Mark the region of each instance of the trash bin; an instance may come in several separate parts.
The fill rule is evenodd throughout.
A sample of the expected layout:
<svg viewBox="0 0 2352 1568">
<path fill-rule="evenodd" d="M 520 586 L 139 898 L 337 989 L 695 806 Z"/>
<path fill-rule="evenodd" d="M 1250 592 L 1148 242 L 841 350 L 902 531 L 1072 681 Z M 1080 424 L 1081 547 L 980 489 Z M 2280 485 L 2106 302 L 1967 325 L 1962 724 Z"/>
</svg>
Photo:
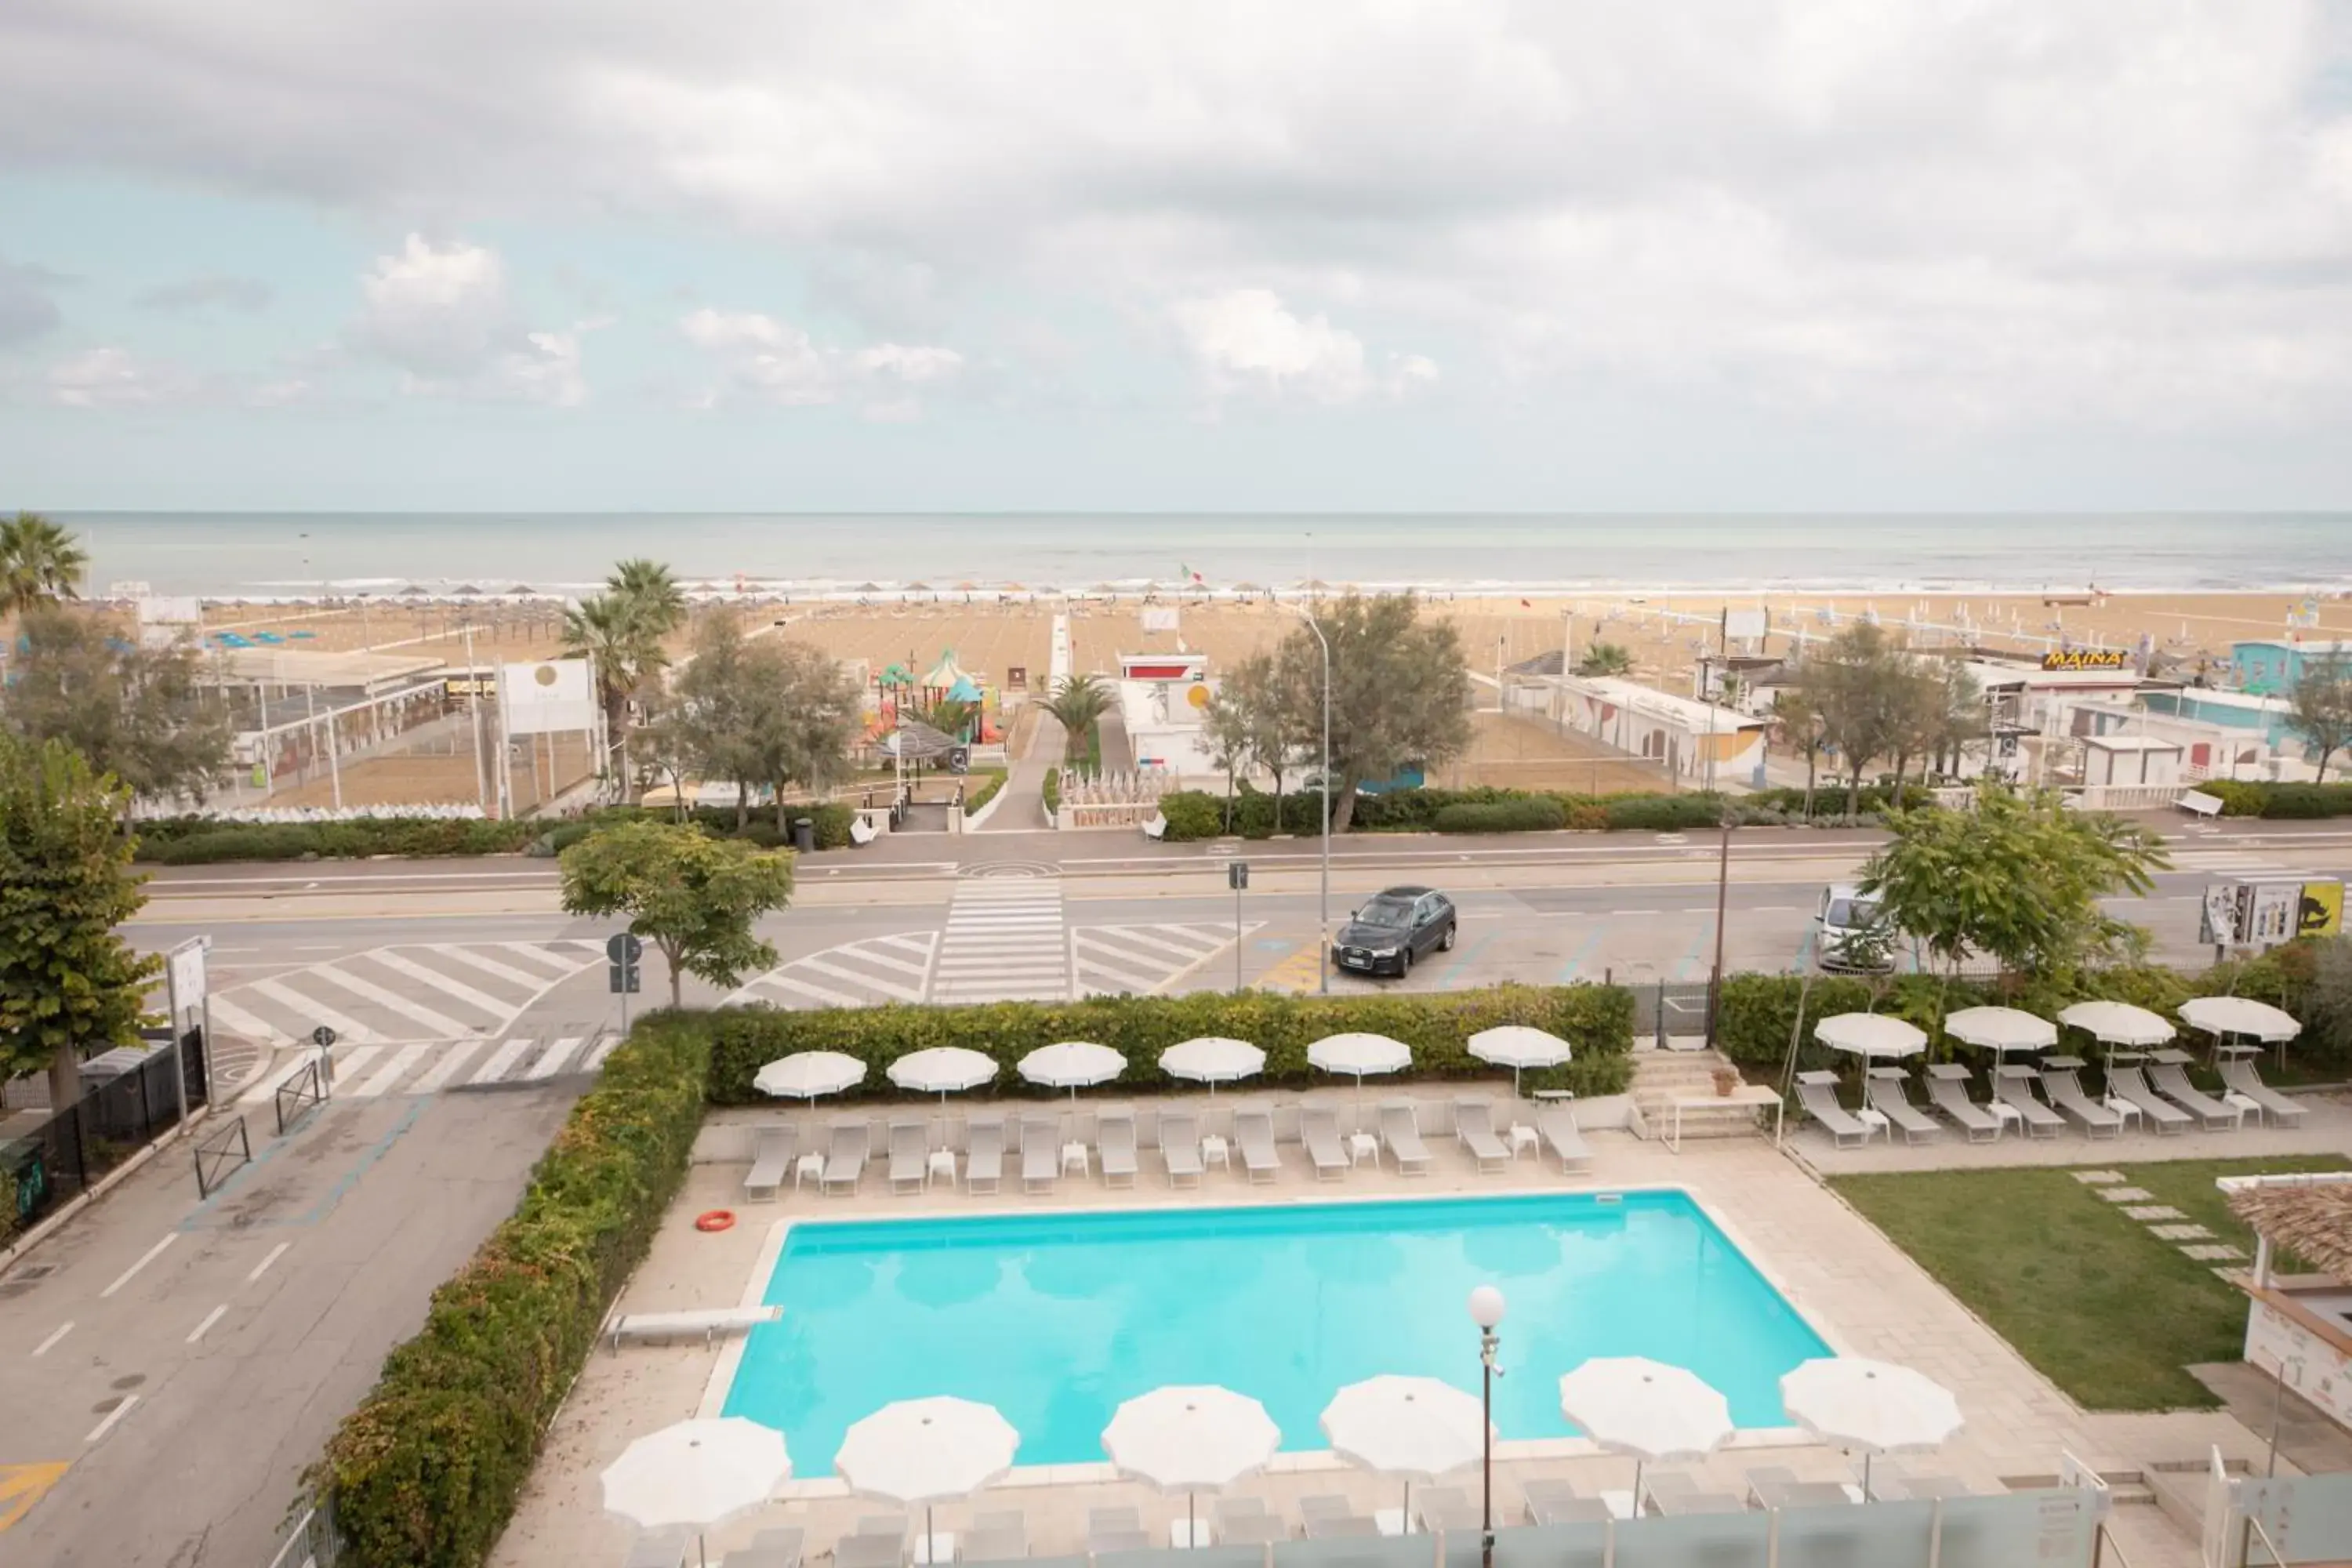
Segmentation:
<svg viewBox="0 0 2352 1568">
<path fill-rule="evenodd" d="M 801 853 L 814 851 L 816 847 L 814 818 L 802 816 L 794 819 L 793 826 L 793 847 Z"/>
</svg>

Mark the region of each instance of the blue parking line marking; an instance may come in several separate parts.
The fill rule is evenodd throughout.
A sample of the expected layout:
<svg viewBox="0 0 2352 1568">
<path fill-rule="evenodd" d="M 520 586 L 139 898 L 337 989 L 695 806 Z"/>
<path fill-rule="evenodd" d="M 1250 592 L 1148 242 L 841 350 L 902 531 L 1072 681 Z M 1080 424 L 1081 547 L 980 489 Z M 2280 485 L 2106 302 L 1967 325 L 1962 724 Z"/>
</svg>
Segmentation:
<svg viewBox="0 0 2352 1568">
<path fill-rule="evenodd" d="M 1450 955 L 1453 960 L 1439 988 L 1448 990 L 1461 988 L 1465 984 L 1469 966 L 1477 955 L 1499 935 L 1500 931 L 1491 931 L 1475 942 L 1466 950 L 1458 950 Z"/>
<path fill-rule="evenodd" d="M 1585 964 L 1599 945 L 1608 928 L 1605 921 L 1597 921 L 1592 931 L 1562 967 L 1558 978 L 1558 984 L 1570 984 L 1580 978 Z"/>
<path fill-rule="evenodd" d="M 362 1152 L 355 1163 L 310 1209 L 297 1215 L 245 1218 L 238 1226 L 243 1229 L 265 1229 L 311 1226 L 325 1217 L 406 1131 L 414 1125 L 435 1097 L 423 1095 L 407 1097 L 404 1112 L 388 1131 Z M 289 1135 L 237 1173 L 215 1194 L 190 1212 L 176 1228 L 188 1233 L 205 1227 L 199 1224 L 215 1205 L 233 1192 L 247 1173 L 258 1168 L 293 1141 Z"/>
<path fill-rule="evenodd" d="M 1698 966 L 1702 949 L 1715 930 L 1714 917 L 1709 914 L 1696 931 L 1688 947 L 1681 957 L 1677 960 L 1672 972 L 1675 981 L 1678 983 L 1690 979 Z"/>
<path fill-rule="evenodd" d="M 1808 925 L 1801 933 L 1795 955 L 1788 973 L 1801 973 L 1811 965 L 1817 935 L 1817 928 Z"/>
</svg>

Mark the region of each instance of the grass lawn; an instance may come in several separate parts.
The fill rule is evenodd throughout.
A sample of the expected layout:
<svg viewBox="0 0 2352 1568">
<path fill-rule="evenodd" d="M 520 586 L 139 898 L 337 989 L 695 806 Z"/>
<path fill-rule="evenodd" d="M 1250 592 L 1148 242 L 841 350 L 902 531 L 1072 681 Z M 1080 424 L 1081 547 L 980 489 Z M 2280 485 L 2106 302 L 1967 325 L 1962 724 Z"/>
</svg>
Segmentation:
<svg viewBox="0 0 2352 1568">
<path fill-rule="evenodd" d="M 2242 1350 L 2244 1296 L 2107 1202 L 2063 1166 L 1833 1177 L 1831 1185 L 2063 1390 L 2087 1408 L 2126 1411 L 2212 1405 L 2215 1400 L 2182 1368 L 2190 1363 L 2237 1359 Z M 2223 1175 L 2346 1169 L 2350 1163 L 2335 1155 L 2126 1163 L 2084 1160 L 2082 1169 L 2119 1169 L 2127 1180 L 2252 1255 L 2254 1238 L 2230 1213 L 2213 1181 Z"/>
</svg>

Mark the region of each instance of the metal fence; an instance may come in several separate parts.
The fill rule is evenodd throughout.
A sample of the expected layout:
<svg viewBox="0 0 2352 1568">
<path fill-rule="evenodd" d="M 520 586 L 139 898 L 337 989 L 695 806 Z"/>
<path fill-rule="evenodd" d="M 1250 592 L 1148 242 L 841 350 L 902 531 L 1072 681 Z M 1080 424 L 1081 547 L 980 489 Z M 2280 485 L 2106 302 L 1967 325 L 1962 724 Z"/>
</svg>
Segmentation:
<svg viewBox="0 0 2352 1568">
<path fill-rule="evenodd" d="M 329 1568 L 341 1558 L 343 1542 L 336 1524 L 330 1497 L 306 1490 L 291 1510 L 268 1568 Z"/>
<path fill-rule="evenodd" d="M 205 1102 L 201 1044 L 185 1052 L 175 1043 L 153 1051 L 30 1129 L 0 1142 L 0 1173 L 13 1178 L 14 1213 L 0 1215 L 0 1238 L 33 1225 L 128 1161 L 138 1151 L 179 1123 L 183 1088 L 191 1112 Z"/>
<path fill-rule="evenodd" d="M 1714 991 L 1709 982 L 1673 983 L 1663 981 L 1633 982 L 1627 986 L 1634 997 L 1634 1038 L 1649 1039 L 1663 1047 L 1670 1037 L 1711 1037 L 1711 1011 Z"/>
</svg>

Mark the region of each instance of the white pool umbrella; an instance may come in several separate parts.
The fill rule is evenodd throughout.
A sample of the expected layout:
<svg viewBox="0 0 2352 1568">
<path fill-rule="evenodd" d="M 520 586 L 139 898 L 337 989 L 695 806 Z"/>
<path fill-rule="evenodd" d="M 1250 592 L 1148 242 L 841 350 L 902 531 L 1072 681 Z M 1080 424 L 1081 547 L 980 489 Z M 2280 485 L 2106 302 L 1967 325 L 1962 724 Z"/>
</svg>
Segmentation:
<svg viewBox="0 0 2352 1568">
<path fill-rule="evenodd" d="M 942 1396 L 896 1402 L 849 1426 L 835 1461 L 836 1475 L 860 1494 L 925 1510 L 925 1561 L 940 1562 L 931 1515 L 934 1504 L 965 1498 L 1000 1480 L 1012 1468 L 1020 1436 L 993 1406 L 957 1398 Z"/>
<path fill-rule="evenodd" d="M 742 1417 L 683 1421 L 635 1440 L 600 1475 L 604 1510 L 645 1530 L 692 1528 L 699 1534 L 764 1504 L 792 1471 L 782 1433 Z"/>
<path fill-rule="evenodd" d="M 807 1100 L 839 1093 L 863 1081 L 867 1070 L 865 1063 L 838 1052 L 814 1050 L 794 1053 L 771 1061 L 760 1068 L 753 1080 L 754 1089 L 772 1097 Z"/>
<path fill-rule="evenodd" d="M 1127 1065 L 1125 1057 L 1111 1047 L 1089 1042 L 1063 1042 L 1037 1048 L 1024 1056 L 1016 1068 L 1024 1079 L 1047 1087 L 1070 1089 L 1074 1101 L 1076 1089 L 1109 1081 L 1123 1072 Z"/>
<path fill-rule="evenodd" d="M 1637 1457 L 1633 1500 L 1639 1511 L 1643 1465 L 1651 1460 L 1698 1459 L 1712 1452 L 1731 1436 L 1734 1429 L 1726 1397 L 1688 1370 L 1638 1357 L 1589 1359 L 1559 1380 L 1561 1413 L 1603 1448 Z"/>
<path fill-rule="evenodd" d="M 1208 1083 L 1213 1098 L 1217 1085 L 1253 1077 L 1263 1070 L 1265 1054 L 1261 1048 L 1242 1040 L 1219 1037 L 1202 1037 L 1182 1041 L 1161 1053 L 1158 1065 L 1171 1077 L 1189 1081 Z"/>
<path fill-rule="evenodd" d="M 1514 1073 L 1514 1094 L 1518 1095 L 1520 1072 L 1527 1068 L 1542 1068 L 1559 1065 L 1570 1060 L 1571 1047 L 1567 1040 L 1541 1029 L 1517 1025 L 1496 1026 L 1471 1035 L 1465 1044 L 1471 1057 L 1493 1065 L 1510 1067 Z"/>
<path fill-rule="evenodd" d="M 2059 1031 L 2053 1022 L 2021 1009 L 1987 1005 L 1958 1010 L 1945 1016 L 1942 1027 L 1948 1037 L 1971 1047 L 1994 1049 L 1998 1057 L 2010 1049 L 2032 1052 L 2055 1047 Z"/>
<path fill-rule="evenodd" d="M 1195 1541 L 1193 1496 L 1199 1490 L 1218 1491 L 1265 1468 L 1280 1444 L 1280 1432 L 1259 1401 L 1215 1385 L 1169 1385 L 1121 1403 L 1101 1437 L 1106 1455 L 1123 1476 L 1146 1482 L 1167 1493 L 1181 1491 L 1188 1497 L 1187 1542 Z"/>
<path fill-rule="evenodd" d="M 940 1094 L 941 1106 L 940 1136 L 944 1142 L 946 1096 L 992 1081 L 1000 1071 L 993 1058 L 969 1048 L 947 1047 L 921 1049 L 892 1061 L 886 1074 L 896 1086 L 914 1092 Z"/>
<path fill-rule="evenodd" d="M 2174 1027 L 2152 1011 L 2125 1002 L 2096 1001 L 2075 1004 L 2059 1012 L 2059 1023 L 2088 1032 L 2105 1045 L 2142 1049 L 2162 1045 L 2175 1037 Z"/>
<path fill-rule="evenodd" d="M 1862 1449 L 1865 1455 L 1864 1495 L 1869 1496 L 1870 1459 L 1877 1454 L 1927 1451 L 1941 1447 L 1960 1430 L 1963 1423 L 1957 1401 L 1948 1389 L 1907 1367 L 1864 1358 L 1828 1357 L 1805 1361 L 1780 1380 L 1784 1408 L 1790 1416 L 1827 1442 Z"/>
<path fill-rule="evenodd" d="M 2303 1026 L 2289 1013 L 2251 998 L 2230 996 L 2196 997 L 2181 1005 L 2178 1012 L 2191 1027 L 2218 1036 L 2235 1035 L 2250 1037 L 2266 1043 L 2284 1043 L 2298 1037 Z"/>
<path fill-rule="evenodd" d="M 1479 1396 L 1430 1377 L 1381 1375 L 1343 1387 L 1321 1414 L 1320 1426 L 1334 1452 L 1351 1464 L 1405 1482 L 1403 1518 L 1410 1530 L 1410 1487 L 1413 1481 L 1433 1482 L 1444 1476 L 1480 1462 L 1488 1431 Z"/>
<path fill-rule="evenodd" d="M 1307 1055 L 1310 1065 L 1322 1070 L 1351 1076 L 1355 1079 L 1358 1101 L 1357 1120 L 1360 1125 L 1360 1098 L 1363 1077 L 1402 1071 L 1412 1065 L 1411 1048 L 1391 1037 L 1370 1033 L 1343 1033 L 1320 1038 L 1310 1045 Z"/>
<path fill-rule="evenodd" d="M 1924 1032 L 1901 1018 L 1865 1013 L 1847 1013 L 1822 1018 L 1815 1026 L 1815 1037 L 1822 1045 L 1872 1059 L 1888 1059 L 1910 1056 L 1924 1050 L 1927 1040 Z"/>
</svg>

